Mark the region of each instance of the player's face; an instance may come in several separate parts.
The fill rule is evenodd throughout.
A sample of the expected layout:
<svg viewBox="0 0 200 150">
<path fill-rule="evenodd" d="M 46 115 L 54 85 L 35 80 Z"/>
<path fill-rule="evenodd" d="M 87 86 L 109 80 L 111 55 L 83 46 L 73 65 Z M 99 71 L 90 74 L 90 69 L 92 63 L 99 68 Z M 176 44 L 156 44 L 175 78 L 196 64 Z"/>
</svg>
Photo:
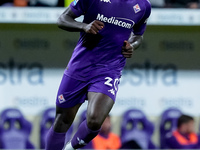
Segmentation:
<svg viewBox="0 0 200 150">
<path fill-rule="evenodd" d="M 187 132 L 190 133 L 195 132 L 194 120 L 193 122 L 193 120 L 187 123 Z"/>
</svg>

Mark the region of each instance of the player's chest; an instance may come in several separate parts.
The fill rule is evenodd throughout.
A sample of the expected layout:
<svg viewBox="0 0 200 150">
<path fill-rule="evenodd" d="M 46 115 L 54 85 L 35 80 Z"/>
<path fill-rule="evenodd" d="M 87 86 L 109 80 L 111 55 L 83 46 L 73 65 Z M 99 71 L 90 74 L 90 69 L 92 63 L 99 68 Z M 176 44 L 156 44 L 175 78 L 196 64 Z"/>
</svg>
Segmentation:
<svg viewBox="0 0 200 150">
<path fill-rule="evenodd" d="M 143 6 L 136 0 L 129 1 L 125 0 L 95 0 L 95 3 L 91 6 L 89 10 L 90 18 L 93 19 L 101 21 L 107 24 L 118 26 L 129 29 L 130 28 L 131 30 L 133 26 L 138 23 L 143 16 L 144 13 Z"/>
</svg>

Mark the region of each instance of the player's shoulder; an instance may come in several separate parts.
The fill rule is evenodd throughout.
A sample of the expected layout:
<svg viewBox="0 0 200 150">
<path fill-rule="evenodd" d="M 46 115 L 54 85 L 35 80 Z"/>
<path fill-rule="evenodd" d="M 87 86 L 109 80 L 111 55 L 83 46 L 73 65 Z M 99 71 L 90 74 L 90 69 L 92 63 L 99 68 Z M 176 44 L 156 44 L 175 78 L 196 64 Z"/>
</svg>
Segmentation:
<svg viewBox="0 0 200 150">
<path fill-rule="evenodd" d="M 143 4 L 145 7 L 150 8 L 151 8 L 151 4 L 149 0 L 140 0 Z"/>
<path fill-rule="evenodd" d="M 137 1 L 141 1 L 140 2 L 142 5 L 143 10 L 144 10 L 146 15 L 149 16 L 151 13 L 151 4 L 149 0 L 139 0 Z"/>
</svg>

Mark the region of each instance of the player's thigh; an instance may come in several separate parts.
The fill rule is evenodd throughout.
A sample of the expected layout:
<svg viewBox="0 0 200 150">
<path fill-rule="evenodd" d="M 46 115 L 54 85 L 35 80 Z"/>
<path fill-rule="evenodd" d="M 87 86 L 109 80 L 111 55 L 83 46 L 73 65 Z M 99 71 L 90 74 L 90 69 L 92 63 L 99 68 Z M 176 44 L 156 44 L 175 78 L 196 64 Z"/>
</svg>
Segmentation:
<svg viewBox="0 0 200 150">
<path fill-rule="evenodd" d="M 73 122 L 78 110 L 81 105 L 82 104 L 78 104 L 70 108 L 63 108 L 56 106 L 56 115 L 54 123 L 54 130 L 57 132 L 67 132 L 67 131 L 70 127 Z"/>
<path fill-rule="evenodd" d="M 74 79 L 66 75 L 63 75 L 62 81 L 61 81 L 57 95 L 56 104 L 56 118 L 54 124 L 54 129 L 59 132 L 64 132 L 68 130 L 68 129 L 71 125 L 75 117 L 78 110 L 81 105 L 85 100 L 87 96 L 87 92 L 86 87 L 87 87 L 87 83 L 79 80 Z"/>
<path fill-rule="evenodd" d="M 106 94 L 93 92 L 88 92 L 88 103 L 87 114 L 87 118 L 88 126 L 91 128 L 95 129 L 99 129 L 112 108 L 114 104 L 114 101 L 108 96 Z"/>
<path fill-rule="evenodd" d="M 90 85 L 89 83 L 88 92 L 102 93 L 108 96 L 115 102 L 116 96 L 118 91 L 118 87 L 120 79 L 120 75 L 110 74 L 106 76 L 101 76 L 91 81 Z"/>
<path fill-rule="evenodd" d="M 76 115 L 78 110 L 81 105 L 82 104 L 78 104 L 70 108 L 63 108 L 56 106 L 56 116 L 60 115 L 61 117 L 60 121 L 61 119 L 65 124 L 69 124 L 72 123 Z"/>
</svg>

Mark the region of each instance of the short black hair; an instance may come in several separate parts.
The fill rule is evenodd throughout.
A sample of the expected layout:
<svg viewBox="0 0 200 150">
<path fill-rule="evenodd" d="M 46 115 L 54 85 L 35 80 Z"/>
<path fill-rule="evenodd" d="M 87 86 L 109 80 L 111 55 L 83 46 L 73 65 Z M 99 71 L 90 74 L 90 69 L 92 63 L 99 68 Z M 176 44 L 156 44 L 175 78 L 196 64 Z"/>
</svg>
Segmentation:
<svg viewBox="0 0 200 150">
<path fill-rule="evenodd" d="M 194 121 L 194 118 L 188 115 L 183 115 L 185 114 L 181 115 L 178 119 L 177 126 L 178 128 L 183 124 L 190 122 L 190 121 Z"/>
</svg>

